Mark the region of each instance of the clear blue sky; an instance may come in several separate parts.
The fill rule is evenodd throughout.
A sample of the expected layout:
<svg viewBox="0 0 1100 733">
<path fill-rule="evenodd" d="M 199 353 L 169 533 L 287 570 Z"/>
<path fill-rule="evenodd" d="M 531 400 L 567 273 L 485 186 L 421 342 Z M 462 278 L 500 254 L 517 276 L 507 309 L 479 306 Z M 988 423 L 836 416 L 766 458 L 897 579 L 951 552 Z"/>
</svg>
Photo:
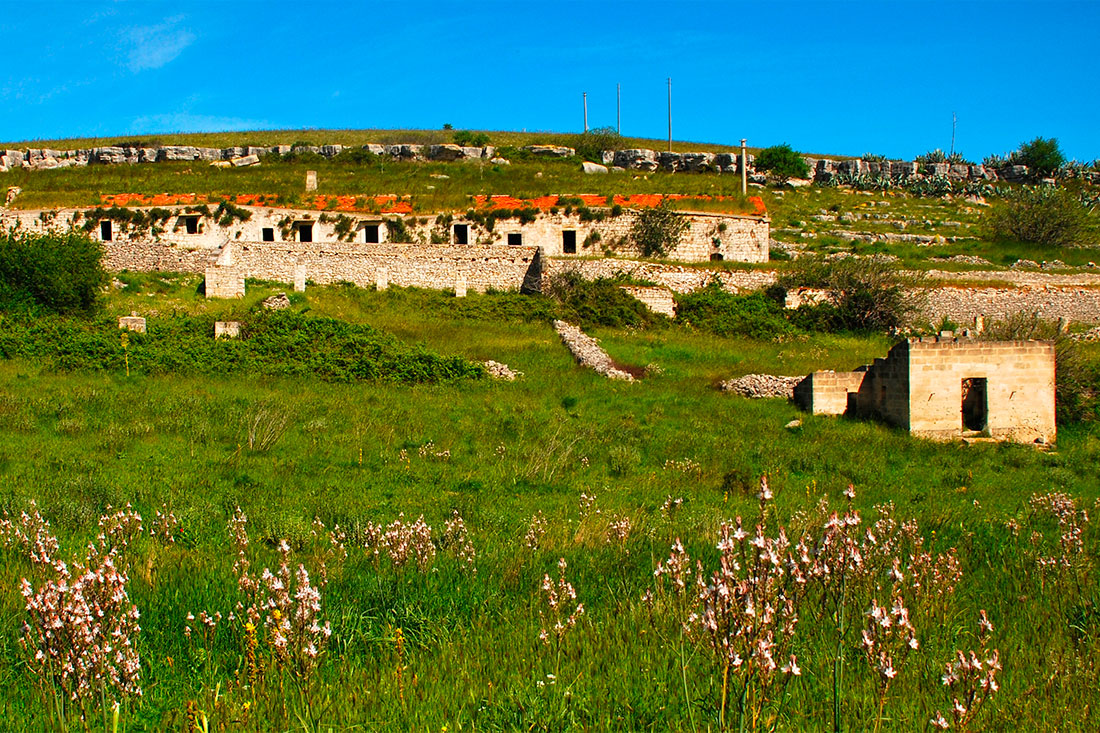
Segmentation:
<svg viewBox="0 0 1100 733">
<path fill-rule="evenodd" d="M 1100 157 L 1100 58 L 1096 45 L 1100 22 L 1100 2 L 949 0 L 850 2 L 693 2 L 685 0 L 610 2 L 373 2 L 204 2 L 0 0 L 0 33 L 4 51 L 0 74 L 0 139 L 148 136 L 166 132 L 288 128 L 454 128 L 572 131 L 583 129 L 581 92 L 588 92 L 590 126 L 616 124 L 615 84 L 622 84 L 622 134 L 662 138 L 666 131 L 666 77 L 673 79 L 673 134 L 678 140 L 765 145 L 787 142 L 801 151 L 852 155 L 871 152 L 906 158 L 951 143 L 952 112 L 958 115 L 955 149 L 974 159 L 1010 150 L 1036 136 L 1057 137 L 1068 155 L 1084 161 Z"/>
</svg>

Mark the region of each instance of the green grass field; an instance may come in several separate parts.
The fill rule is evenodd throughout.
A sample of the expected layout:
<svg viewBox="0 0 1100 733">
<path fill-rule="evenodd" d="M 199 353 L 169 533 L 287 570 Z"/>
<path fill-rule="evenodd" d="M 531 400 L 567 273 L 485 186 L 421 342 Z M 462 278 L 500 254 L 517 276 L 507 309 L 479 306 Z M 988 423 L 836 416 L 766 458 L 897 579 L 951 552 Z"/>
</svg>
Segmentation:
<svg viewBox="0 0 1100 733">
<path fill-rule="evenodd" d="M 835 708 L 843 730 L 919 730 L 953 703 L 940 678 L 956 650 L 977 649 L 978 611 L 987 609 L 1001 663 L 1000 690 L 976 711 L 970 730 L 1096 730 L 1100 622 L 1095 565 L 1100 536 L 1084 521 L 1080 545 L 1058 543 L 1066 528 L 1028 505 L 1030 495 L 1064 491 L 1090 512 L 1096 509 L 1100 438 L 1096 425 L 1061 426 L 1056 451 L 1044 453 L 1025 446 L 936 444 L 872 423 L 804 415 L 781 400 L 744 400 L 715 390 L 716 381 L 749 372 L 800 374 L 819 368 L 849 369 L 884 354 L 890 343 L 882 338 L 813 335 L 777 343 L 717 338 L 678 327 L 594 330 L 614 359 L 660 370 L 636 384 L 611 383 L 575 365 L 547 322 L 502 294 L 473 295 L 462 301 L 436 293 L 313 287 L 292 307 L 308 314 L 370 324 L 441 354 L 500 361 L 525 374 L 515 382 L 471 380 L 441 385 L 335 384 L 312 379 L 100 371 L 55 372 L 29 360 L 0 361 L 0 503 L 15 516 L 35 500 L 61 542 L 58 558 L 82 557 L 108 507 L 134 506 L 149 528 L 165 505 L 181 522 L 173 544 L 143 534 L 119 551 L 118 564 L 129 573 L 128 596 L 140 611 L 141 697 L 122 700 L 117 730 L 719 730 L 820 730 L 832 727 Z M 761 474 L 770 479 L 769 537 L 782 522 L 792 539 L 823 536 L 819 501 L 843 512 L 845 487 L 853 483 L 868 570 L 853 573 L 837 607 L 837 585 L 811 581 L 800 598 L 799 622 L 782 651 L 797 654 L 800 676 L 729 673 L 681 626 L 691 605 L 653 577 L 676 538 L 712 572 L 720 522 L 742 515 L 751 534 L 760 510 L 755 495 Z M 280 662 L 271 629 L 261 624 L 249 646 L 228 523 L 238 506 L 247 514 L 251 572 L 278 568 L 278 540 L 289 541 L 291 569 L 303 562 L 317 585 L 322 561 L 328 565 L 319 618 L 333 629 L 315 668 Z M 48 574 L 9 541 L 0 573 L 0 714 L 8 731 L 54 730 L 57 692 L 18 641 L 25 614 L 20 579 L 39 585 Z M 920 647 L 905 658 L 885 695 L 859 644 L 871 599 L 891 604 L 890 560 L 896 556 L 906 577 L 926 578 L 922 591 L 902 583 Z M 139 309 L 154 321 L 179 313 L 242 318 L 273 286 L 252 282 L 244 303 L 204 302 L 192 277 L 140 275 L 106 304 L 109 316 Z M 439 554 L 423 572 L 370 550 L 373 525 L 389 525 L 400 516 L 430 524 Z M 559 557 L 585 611 L 559 639 L 540 589 L 544 573 L 557 581 Z M 110 690 L 87 697 L 85 722 L 71 709 L 67 729 L 111 730 Z M 443 541 L 444 525 L 456 510 L 464 520 L 476 555 L 472 569 Z M 962 579 L 937 581 L 927 564 L 954 547 Z M 883 511 L 918 529 L 877 525 L 877 550 L 863 536 Z M 346 560 L 312 524 L 345 530 Z M 532 516 L 542 512 L 547 528 L 534 549 L 525 540 Z M 200 612 L 223 614 L 213 630 L 203 631 Z M 1044 557 L 1066 558 L 1067 568 L 1039 570 Z M 838 607 L 847 613 L 838 642 Z"/>
</svg>

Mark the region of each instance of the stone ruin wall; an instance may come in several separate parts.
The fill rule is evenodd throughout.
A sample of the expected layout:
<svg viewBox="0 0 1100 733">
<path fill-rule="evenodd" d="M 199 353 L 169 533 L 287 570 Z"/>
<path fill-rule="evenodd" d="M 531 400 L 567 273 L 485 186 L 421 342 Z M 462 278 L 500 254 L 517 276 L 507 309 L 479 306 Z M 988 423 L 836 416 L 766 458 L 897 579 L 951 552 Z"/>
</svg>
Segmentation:
<svg viewBox="0 0 1100 733">
<path fill-rule="evenodd" d="M 428 160 L 442 162 L 469 160 L 501 162 L 494 146 L 473 147 L 444 144 L 398 144 L 295 146 L 286 145 L 215 148 L 180 145 L 149 147 L 122 145 L 66 150 L 38 148 L 0 150 L 0 172 L 18 168 L 37 170 L 104 164 L 108 165 L 190 161 L 221 165 L 254 165 L 268 154 L 314 153 L 330 159 L 347 150 L 363 149 L 374 155 L 384 155 L 403 160 Z M 912 161 L 874 161 L 858 159 L 836 160 L 805 157 L 814 181 L 826 183 L 838 175 L 902 178 L 921 176 L 940 177 L 961 181 L 1028 180 L 1029 172 L 1026 166 L 1011 165 L 994 168 L 978 165 L 940 163 L 922 164 Z M 598 162 L 612 170 L 740 173 L 740 152 L 713 153 L 656 151 L 649 149 L 604 150 Z M 575 149 L 554 145 L 529 145 L 525 149 L 536 157 L 573 158 Z M 753 173 L 754 155 L 748 154 L 748 173 Z"/>
</svg>

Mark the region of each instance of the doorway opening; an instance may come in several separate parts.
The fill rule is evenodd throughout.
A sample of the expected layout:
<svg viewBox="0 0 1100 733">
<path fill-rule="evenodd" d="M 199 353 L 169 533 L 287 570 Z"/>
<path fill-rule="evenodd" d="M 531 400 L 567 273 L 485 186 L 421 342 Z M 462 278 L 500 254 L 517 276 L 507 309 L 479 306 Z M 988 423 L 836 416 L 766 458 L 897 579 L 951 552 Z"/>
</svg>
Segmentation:
<svg viewBox="0 0 1100 733">
<path fill-rule="evenodd" d="M 963 426 L 964 430 L 980 432 L 986 430 L 988 421 L 987 384 L 987 378 L 968 378 L 962 380 L 962 386 L 961 409 Z"/>
</svg>

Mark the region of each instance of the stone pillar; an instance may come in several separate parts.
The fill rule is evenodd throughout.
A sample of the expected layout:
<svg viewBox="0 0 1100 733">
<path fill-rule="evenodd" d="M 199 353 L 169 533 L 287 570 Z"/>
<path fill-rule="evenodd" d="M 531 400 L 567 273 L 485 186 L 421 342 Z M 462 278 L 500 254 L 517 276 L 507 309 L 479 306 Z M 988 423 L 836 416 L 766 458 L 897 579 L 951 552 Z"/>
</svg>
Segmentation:
<svg viewBox="0 0 1100 733">
<path fill-rule="evenodd" d="M 305 292 L 306 288 L 306 266 L 303 264 L 296 264 L 294 271 L 294 292 Z"/>
<path fill-rule="evenodd" d="M 132 312 L 131 316 L 120 317 L 118 324 L 120 329 L 131 331 L 138 333 L 146 333 L 146 318 L 135 315 L 137 314 Z"/>
<path fill-rule="evenodd" d="M 239 321 L 231 321 L 227 322 L 219 321 L 215 321 L 214 332 L 215 338 L 238 338 L 240 334 L 240 327 L 241 325 Z"/>
<path fill-rule="evenodd" d="M 974 317 L 974 330 L 975 334 L 979 334 L 983 333 L 984 329 L 984 315 L 978 315 Z"/>
<path fill-rule="evenodd" d="M 455 297 L 462 298 L 467 296 L 467 275 L 464 273 L 460 273 L 456 275 L 455 286 Z"/>
<path fill-rule="evenodd" d="M 317 191 L 317 172 L 309 169 L 306 173 L 305 187 L 306 191 Z"/>
<path fill-rule="evenodd" d="M 388 268 L 384 267 L 380 267 L 376 272 L 376 290 L 380 291 L 387 290 L 389 282 L 388 273 Z"/>
</svg>

